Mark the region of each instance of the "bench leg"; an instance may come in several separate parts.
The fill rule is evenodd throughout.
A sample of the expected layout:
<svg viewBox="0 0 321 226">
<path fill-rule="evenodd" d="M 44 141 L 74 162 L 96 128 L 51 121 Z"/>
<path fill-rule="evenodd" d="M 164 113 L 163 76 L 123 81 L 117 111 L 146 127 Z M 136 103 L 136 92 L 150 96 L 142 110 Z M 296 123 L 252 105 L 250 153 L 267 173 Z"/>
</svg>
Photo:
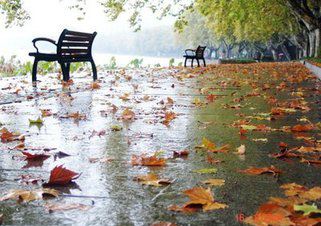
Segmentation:
<svg viewBox="0 0 321 226">
<path fill-rule="evenodd" d="M 96 66 L 93 60 L 92 59 L 91 63 L 93 74 L 93 79 L 94 81 L 97 80 L 97 71 Z"/>
<path fill-rule="evenodd" d="M 63 76 L 63 81 L 68 81 L 67 78 L 66 71 L 66 67 L 65 63 L 60 63 L 61 68 Z"/>
<path fill-rule="evenodd" d="M 186 65 L 187 63 L 187 58 L 185 58 L 184 67 L 188 66 Z"/>
<path fill-rule="evenodd" d="M 206 63 L 204 57 L 203 59 L 204 67 L 206 67 Z"/>
<path fill-rule="evenodd" d="M 37 80 L 37 70 L 38 60 L 35 58 L 32 71 L 32 82 L 36 82 Z"/>
<path fill-rule="evenodd" d="M 191 66 L 193 69 L 193 64 L 194 60 L 193 58 L 191 62 Z"/>
<path fill-rule="evenodd" d="M 66 81 L 69 81 L 70 79 L 70 63 L 66 63 L 66 70 L 65 68 L 66 72 Z"/>
<path fill-rule="evenodd" d="M 200 67 L 199 59 L 195 59 L 197 60 L 198 67 Z"/>
</svg>

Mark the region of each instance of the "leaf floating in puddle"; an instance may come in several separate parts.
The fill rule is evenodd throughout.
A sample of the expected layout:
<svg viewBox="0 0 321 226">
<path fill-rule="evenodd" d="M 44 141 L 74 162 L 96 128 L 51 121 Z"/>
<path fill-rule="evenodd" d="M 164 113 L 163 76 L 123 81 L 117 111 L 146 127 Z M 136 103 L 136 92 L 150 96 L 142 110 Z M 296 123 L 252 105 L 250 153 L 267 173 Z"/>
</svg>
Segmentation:
<svg viewBox="0 0 321 226">
<path fill-rule="evenodd" d="M 42 125 L 44 121 L 43 120 L 43 119 L 39 117 L 36 119 L 29 119 L 29 123 L 30 125 L 35 124 Z"/>
<path fill-rule="evenodd" d="M 134 166 L 164 166 L 166 164 L 166 160 L 163 158 L 157 158 L 155 155 L 151 156 L 147 156 L 144 154 L 140 156 L 136 155 L 132 155 L 131 160 L 131 164 Z"/>
<path fill-rule="evenodd" d="M 52 212 L 66 211 L 71 210 L 80 210 L 85 211 L 90 209 L 92 207 L 90 206 L 78 203 L 47 203 L 45 206 L 46 210 L 51 213 Z"/>
<path fill-rule="evenodd" d="M 134 119 L 135 117 L 135 113 L 131 110 L 127 108 L 122 112 L 122 119 L 125 120 L 130 121 Z"/>
<path fill-rule="evenodd" d="M 173 205 L 168 208 L 168 209 L 172 211 L 185 212 L 194 212 L 201 209 L 205 212 L 205 211 L 209 211 L 214 210 L 227 208 L 229 206 L 228 205 L 221 203 L 215 201 L 210 188 L 206 189 L 205 189 L 201 187 L 196 187 L 191 189 L 184 191 L 184 194 L 189 197 L 190 201 L 189 201 L 182 206 Z"/>
<path fill-rule="evenodd" d="M 51 170 L 49 181 L 49 182 L 44 184 L 45 186 L 60 185 L 66 185 L 70 183 L 74 180 L 78 178 L 80 175 L 80 174 L 67 169 L 62 166 L 64 165 L 59 165 L 61 166 L 56 166 L 55 168 Z"/>
<path fill-rule="evenodd" d="M 2 142 L 8 142 L 19 141 L 23 141 L 25 140 L 25 136 L 24 135 L 20 135 L 20 133 L 16 133 L 8 131 L 5 127 L 0 130 L 1 135 L 0 136 Z"/>
<path fill-rule="evenodd" d="M 31 154 L 31 153 L 24 151 L 22 151 L 22 154 L 25 155 L 27 160 L 32 160 L 41 159 L 45 159 L 50 157 L 49 155 L 42 153 Z"/>
<path fill-rule="evenodd" d="M 159 179 L 157 175 L 155 174 L 146 174 L 148 175 L 143 175 L 137 176 L 133 179 L 139 182 L 144 185 L 148 185 L 155 186 L 159 187 L 160 186 L 171 184 L 171 181 L 167 179 Z"/>
<path fill-rule="evenodd" d="M 36 200 L 42 200 L 45 196 L 57 197 L 59 196 L 59 192 L 57 190 L 53 189 L 43 188 L 45 189 L 29 190 L 12 190 L 8 193 L 2 197 L 1 196 L 0 201 L 3 201 L 11 199 L 23 202 L 28 202 Z"/>
</svg>

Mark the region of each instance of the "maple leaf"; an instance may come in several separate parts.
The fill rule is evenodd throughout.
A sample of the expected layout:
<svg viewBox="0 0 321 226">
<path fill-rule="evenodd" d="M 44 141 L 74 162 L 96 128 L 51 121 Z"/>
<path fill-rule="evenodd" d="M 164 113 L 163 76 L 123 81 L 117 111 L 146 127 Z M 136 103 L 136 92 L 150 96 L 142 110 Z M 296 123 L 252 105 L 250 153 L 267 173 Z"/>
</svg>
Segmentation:
<svg viewBox="0 0 321 226">
<path fill-rule="evenodd" d="M 139 182 L 144 185 L 148 185 L 155 186 L 159 187 L 160 186 L 171 184 L 171 181 L 167 179 L 159 179 L 157 175 L 155 174 L 146 174 L 148 175 L 143 175 L 137 176 L 133 179 Z"/>
<path fill-rule="evenodd" d="M 29 124 L 32 124 L 30 125 L 35 124 L 42 125 L 44 121 L 43 120 L 43 119 L 39 117 L 36 119 L 29 119 Z"/>
<path fill-rule="evenodd" d="M 131 110 L 127 108 L 122 112 L 122 118 L 123 120 L 127 120 L 129 121 L 134 119 L 135 117 L 135 113 Z"/>
<path fill-rule="evenodd" d="M 22 151 L 22 154 L 25 155 L 27 160 L 31 160 L 42 159 L 46 159 L 50 157 L 49 155 L 42 153 L 36 154 L 32 154 L 28 152 L 24 151 Z"/>
<path fill-rule="evenodd" d="M 49 109 L 40 109 L 42 117 L 48 117 L 52 115 L 53 115 L 52 111 Z"/>
<path fill-rule="evenodd" d="M 213 101 L 217 99 L 217 96 L 212 94 L 209 94 L 209 96 L 208 94 L 206 98 L 209 103 L 215 102 Z"/>
<path fill-rule="evenodd" d="M 59 193 L 57 190 L 53 189 L 43 188 L 45 189 L 29 190 L 12 190 L 8 193 L 2 197 L 1 196 L 0 201 L 3 201 L 11 199 L 16 200 L 23 202 L 28 202 L 36 200 L 40 200 L 47 196 L 56 197 L 60 196 L 59 195 Z"/>
<path fill-rule="evenodd" d="M 181 207 L 174 205 L 169 207 L 169 210 L 183 212 L 193 212 L 201 208 L 204 212 L 219 209 L 223 209 L 229 207 L 225 204 L 221 203 L 219 203 L 215 201 L 210 188 L 206 189 L 205 189 L 201 187 L 194 187 L 196 188 L 189 189 L 184 191 L 183 193 L 187 196 L 188 196 L 190 200 Z"/>
<path fill-rule="evenodd" d="M 170 122 L 176 118 L 176 114 L 173 112 L 165 112 L 164 119 L 162 122 L 164 125 L 169 125 Z"/>
<path fill-rule="evenodd" d="M 271 167 L 267 167 L 259 168 L 251 167 L 247 169 L 243 170 L 239 170 L 238 172 L 239 172 L 252 175 L 257 175 L 270 173 L 274 175 L 274 176 L 279 174 L 283 172 L 282 171 L 273 166 L 269 166 Z"/>
<path fill-rule="evenodd" d="M 24 141 L 25 139 L 25 137 L 24 136 L 19 134 L 20 133 L 15 133 L 8 131 L 5 127 L 0 130 L 1 135 L 0 136 L 2 142 L 6 142 L 19 141 Z"/>
<path fill-rule="evenodd" d="M 49 182 L 44 184 L 45 186 L 60 185 L 66 185 L 72 182 L 72 180 L 73 180 L 77 179 L 80 175 L 80 174 L 67 169 L 62 166 L 64 165 L 59 165 L 61 166 L 56 166 L 55 168 L 51 170 L 49 181 Z"/>
<path fill-rule="evenodd" d="M 99 83 L 97 82 L 92 82 L 90 86 L 90 88 L 94 90 L 95 89 L 99 89 L 101 87 Z"/>
<path fill-rule="evenodd" d="M 144 154 L 140 156 L 136 155 L 132 155 L 131 160 L 131 164 L 134 166 L 139 166 L 137 165 L 144 166 L 164 166 L 166 164 L 166 160 L 163 158 L 157 158 L 155 155 L 151 156 L 147 156 Z"/>
<path fill-rule="evenodd" d="M 61 118 L 73 118 L 75 120 L 84 120 L 86 119 L 86 115 L 82 114 L 78 113 L 80 112 L 76 112 L 74 113 L 70 113 L 64 116 L 61 116 Z"/>
</svg>

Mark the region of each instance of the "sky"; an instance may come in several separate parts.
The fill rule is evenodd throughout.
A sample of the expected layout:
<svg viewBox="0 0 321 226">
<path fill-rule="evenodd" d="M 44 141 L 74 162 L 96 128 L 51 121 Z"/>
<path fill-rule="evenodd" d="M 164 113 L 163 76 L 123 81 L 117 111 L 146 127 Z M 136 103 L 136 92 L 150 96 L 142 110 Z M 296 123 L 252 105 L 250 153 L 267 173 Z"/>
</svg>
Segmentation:
<svg viewBox="0 0 321 226">
<path fill-rule="evenodd" d="M 70 10 L 67 4 L 71 0 L 60 1 L 62 0 L 24 0 L 28 3 L 23 6 L 30 13 L 31 19 L 27 21 L 23 27 L 14 27 L 6 29 L 3 23 L 3 18 L 1 18 L 0 25 L 0 56 L 3 55 L 7 57 L 13 55 L 23 56 L 34 50 L 31 41 L 37 37 L 48 37 L 57 40 L 62 30 L 65 28 L 72 30 L 91 32 L 97 31 L 98 33 L 97 39 L 103 36 L 98 34 L 123 33 L 133 32 L 133 28 L 130 28 L 128 21 L 128 15 L 125 14 L 116 21 L 110 22 L 104 13 L 103 8 L 99 5 L 98 0 L 87 0 L 87 14 L 84 20 L 76 20 L 80 13 L 75 10 Z M 174 18 L 167 18 L 160 21 L 151 12 L 147 11 L 143 13 L 142 29 L 164 25 L 171 26 L 174 22 Z"/>
</svg>

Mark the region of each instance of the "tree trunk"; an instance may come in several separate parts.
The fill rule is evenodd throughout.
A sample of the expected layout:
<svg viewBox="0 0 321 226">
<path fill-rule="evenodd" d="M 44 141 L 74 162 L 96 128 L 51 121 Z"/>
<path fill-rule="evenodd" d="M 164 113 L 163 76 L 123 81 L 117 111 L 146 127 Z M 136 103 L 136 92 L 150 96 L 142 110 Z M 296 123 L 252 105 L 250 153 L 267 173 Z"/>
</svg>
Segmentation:
<svg viewBox="0 0 321 226">
<path fill-rule="evenodd" d="M 281 47 L 282 51 L 284 52 L 285 56 L 288 61 L 291 61 L 291 57 L 286 46 L 284 45 L 286 44 L 282 44 Z"/>
<path fill-rule="evenodd" d="M 271 50 L 274 61 L 277 61 L 278 59 L 277 51 L 273 48 L 271 48 Z"/>
<path fill-rule="evenodd" d="M 317 57 L 321 57 L 321 28 L 317 28 L 315 31 L 315 52 L 314 56 Z"/>
<path fill-rule="evenodd" d="M 314 57 L 315 55 L 315 51 L 316 53 L 315 49 L 316 45 L 315 38 L 316 38 L 315 36 L 315 32 L 311 31 L 313 32 L 311 32 L 307 35 L 309 35 L 309 47 L 310 45 L 309 52 L 309 57 Z"/>
</svg>

